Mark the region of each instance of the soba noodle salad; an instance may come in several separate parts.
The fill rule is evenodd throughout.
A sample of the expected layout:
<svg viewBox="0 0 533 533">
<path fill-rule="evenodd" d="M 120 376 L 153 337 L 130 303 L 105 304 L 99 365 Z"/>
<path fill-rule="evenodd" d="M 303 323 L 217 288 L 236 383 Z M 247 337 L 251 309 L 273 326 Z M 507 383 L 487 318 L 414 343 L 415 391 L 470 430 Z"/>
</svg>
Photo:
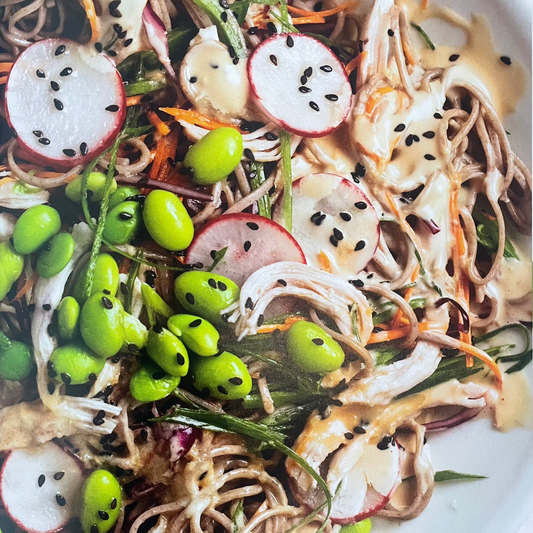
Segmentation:
<svg viewBox="0 0 533 533">
<path fill-rule="evenodd" d="M 438 481 L 472 479 L 483 472 L 434 471 L 430 454 L 431 432 L 447 430 L 476 417 L 491 417 L 497 429 L 509 429 L 521 415 L 510 397 L 527 391 L 522 371 L 531 360 L 531 263 L 526 245 L 531 228 L 531 173 L 513 150 L 501 120 L 518 99 L 524 74 L 516 61 L 479 42 L 481 18 L 468 21 L 427 1 L 383 0 L 0 0 L 0 523 L 3 533 L 108 533 L 263 533 L 316 532 L 369 533 L 374 515 L 403 521 L 423 513 Z M 466 47 L 435 46 L 425 21 L 431 17 L 457 25 L 468 35 Z M 482 68 L 471 68 L 483 51 Z"/>
</svg>

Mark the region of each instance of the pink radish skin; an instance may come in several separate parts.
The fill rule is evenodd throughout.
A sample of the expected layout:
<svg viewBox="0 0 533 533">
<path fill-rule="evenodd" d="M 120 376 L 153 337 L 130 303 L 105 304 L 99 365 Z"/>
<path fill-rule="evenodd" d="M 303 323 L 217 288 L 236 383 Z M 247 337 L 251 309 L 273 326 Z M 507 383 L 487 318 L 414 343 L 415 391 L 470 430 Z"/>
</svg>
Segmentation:
<svg viewBox="0 0 533 533">
<path fill-rule="evenodd" d="M 7 455 L 0 472 L 0 498 L 10 518 L 24 531 L 31 533 L 55 533 L 63 529 L 76 514 L 78 495 L 83 482 L 83 465 L 77 458 L 51 441 L 40 447 L 12 451 Z M 65 505 L 58 505 L 57 494 L 65 498 Z M 62 479 L 55 479 L 54 474 L 63 473 Z M 39 487 L 39 477 L 45 475 L 45 479 Z"/>
<path fill-rule="evenodd" d="M 33 163 L 65 170 L 80 164 L 88 163 L 112 144 L 121 128 L 127 112 L 126 97 L 121 76 L 111 61 L 103 55 L 98 55 L 92 46 L 84 46 L 66 39 L 45 39 L 30 46 L 20 55 L 10 71 L 6 86 L 5 106 L 8 123 L 16 133 L 21 155 Z M 55 99 L 63 105 L 62 111 L 57 108 Z M 63 45 L 66 51 L 55 55 Z M 40 142 L 43 138 L 51 142 L 47 145 Z M 37 75 L 38 69 L 44 73 L 44 78 Z M 72 69 L 72 74 L 65 74 L 65 69 Z"/>
<path fill-rule="evenodd" d="M 188 250 L 185 260 L 186 264 L 202 263 L 206 269 L 213 261 L 211 253 L 229 247 L 223 259 L 216 267 L 213 272 L 227 277 L 239 285 L 243 284 L 250 275 L 262 267 L 281 261 L 291 261 L 306 264 L 305 256 L 297 241 L 280 225 L 264 217 L 257 215 L 240 213 L 221 216 L 207 224 L 196 235 Z"/>
<path fill-rule="evenodd" d="M 306 175 L 293 183 L 293 235 L 303 249 L 308 263 L 319 268 L 323 268 L 323 253 L 328 259 L 333 273 L 346 279 L 350 279 L 363 269 L 373 257 L 379 244 L 380 230 L 378 216 L 370 201 L 363 191 L 352 182 L 334 174 L 321 173 Z M 282 197 L 275 208 L 273 217 L 279 224 L 283 223 Z M 336 240 L 335 235 L 342 238 Z"/>
<path fill-rule="evenodd" d="M 257 106 L 278 126 L 294 134 L 305 137 L 322 137 L 332 132 L 345 121 L 350 111 L 353 97 L 350 84 L 344 68 L 330 49 L 314 38 L 301 34 L 288 34 L 284 33 L 272 36 L 261 43 L 255 50 L 248 62 L 247 71 L 250 84 L 252 97 Z M 302 84 L 302 77 L 308 67 L 312 67 L 312 73 Z M 293 46 L 288 45 L 292 40 Z"/>
</svg>

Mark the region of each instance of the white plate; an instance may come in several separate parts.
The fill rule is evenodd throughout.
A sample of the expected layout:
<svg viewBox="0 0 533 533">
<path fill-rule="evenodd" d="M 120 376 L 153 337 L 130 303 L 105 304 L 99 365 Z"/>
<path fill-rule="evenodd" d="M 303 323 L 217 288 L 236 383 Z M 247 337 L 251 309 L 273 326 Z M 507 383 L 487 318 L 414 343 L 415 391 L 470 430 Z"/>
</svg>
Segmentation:
<svg viewBox="0 0 533 533">
<path fill-rule="evenodd" d="M 528 429 L 517 429 L 505 434 L 493 429 L 488 419 L 480 419 L 440 434 L 431 435 L 429 439 L 435 470 L 448 470 L 485 475 L 490 479 L 467 482 L 437 484 L 433 497 L 427 509 L 415 520 L 404 522 L 396 522 L 379 519 L 374 520 L 374 533 L 517 533 L 527 516 L 533 513 L 533 431 Z M 518 60 L 531 71 L 531 21 L 533 6 L 532 0 L 429 0 L 451 8 L 467 18 L 472 13 L 484 13 L 491 22 L 496 48 L 500 53 Z M 512 133 L 511 140 L 513 148 L 527 164 L 531 166 L 531 81 L 526 94 L 514 115 L 506 118 L 505 126 Z M 438 44 L 446 44 L 446 40 L 432 34 Z M 530 364 L 528 370 L 531 378 L 532 368 Z"/>
</svg>

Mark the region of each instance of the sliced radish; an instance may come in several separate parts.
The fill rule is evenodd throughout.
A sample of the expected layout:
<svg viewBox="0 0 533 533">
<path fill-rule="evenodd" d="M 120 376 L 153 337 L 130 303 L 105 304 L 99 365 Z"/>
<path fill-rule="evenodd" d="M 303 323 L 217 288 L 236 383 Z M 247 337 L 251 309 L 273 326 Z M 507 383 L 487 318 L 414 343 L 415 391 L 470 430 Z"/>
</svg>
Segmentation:
<svg viewBox="0 0 533 533">
<path fill-rule="evenodd" d="M 303 34 L 279 34 L 268 38 L 256 48 L 248 63 L 248 75 L 255 103 L 279 126 L 298 135 L 306 137 L 320 137 L 329 133 L 341 125 L 350 111 L 352 99 L 352 90 L 344 68 L 332 51 L 319 41 Z"/>
<path fill-rule="evenodd" d="M 52 533 L 63 529 L 76 512 L 77 499 L 83 480 L 81 462 L 52 442 L 48 442 L 43 447 L 14 450 L 7 456 L 0 473 L 0 491 L 3 504 L 11 519 L 23 530 L 30 533 Z"/>
<path fill-rule="evenodd" d="M 380 233 L 379 220 L 373 206 L 362 190 L 350 181 L 334 174 L 308 174 L 293 183 L 293 235 L 303 249 L 309 264 L 328 271 L 345 278 L 349 278 L 360 272 L 373 257 L 379 242 Z M 283 223 L 282 201 L 275 208 L 274 220 Z"/>
<path fill-rule="evenodd" d="M 125 93 L 121 77 L 114 65 L 105 57 L 98 54 L 92 46 L 81 46 L 75 42 L 63 39 L 47 39 L 33 44 L 19 56 L 10 72 L 6 88 L 6 109 L 9 122 L 17 134 L 19 144 L 32 161 L 65 169 L 90 161 L 111 145 L 117 135 L 124 120 L 126 112 Z"/>
<path fill-rule="evenodd" d="M 285 229 L 275 222 L 258 215 L 239 213 L 220 217 L 209 223 L 197 234 L 190 247 L 186 256 L 186 264 L 193 264 L 200 263 L 206 267 L 213 262 L 214 254 L 223 248 L 228 247 L 227 251 L 223 259 L 216 267 L 213 272 L 225 276 L 242 285 L 251 274 L 263 267 L 281 261 L 291 261 L 305 264 L 305 256 L 297 242 Z"/>
</svg>

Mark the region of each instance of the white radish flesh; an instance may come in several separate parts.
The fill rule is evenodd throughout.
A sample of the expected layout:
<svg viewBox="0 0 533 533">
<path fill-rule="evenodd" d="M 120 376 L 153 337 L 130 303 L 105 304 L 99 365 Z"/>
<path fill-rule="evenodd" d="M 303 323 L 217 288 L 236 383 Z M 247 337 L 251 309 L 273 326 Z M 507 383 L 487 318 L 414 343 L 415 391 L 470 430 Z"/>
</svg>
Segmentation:
<svg viewBox="0 0 533 533">
<path fill-rule="evenodd" d="M 269 38 L 256 48 L 248 63 L 248 74 L 254 102 L 280 127 L 303 137 L 321 137 L 333 131 L 343 123 L 350 111 L 352 99 L 352 90 L 344 68 L 331 50 L 314 38 L 301 34 L 279 34 Z"/>
</svg>

